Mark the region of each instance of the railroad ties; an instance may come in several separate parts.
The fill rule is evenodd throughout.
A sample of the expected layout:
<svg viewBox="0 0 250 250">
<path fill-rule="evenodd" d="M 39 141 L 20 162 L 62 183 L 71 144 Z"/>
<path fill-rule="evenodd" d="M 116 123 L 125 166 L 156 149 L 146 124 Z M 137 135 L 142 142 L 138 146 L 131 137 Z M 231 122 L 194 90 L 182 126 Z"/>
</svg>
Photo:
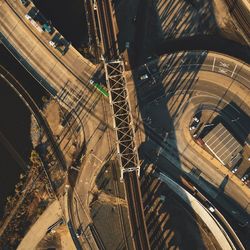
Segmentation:
<svg viewBox="0 0 250 250">
<path fill-rule="evenodd" d="M 117 156 L 121 173 L 121 180 L 123 180 L 126 194 L 126 198 L 128 203 L 131 233 L 135 249 L 146 250 L 150 249 L 149 239 L 146 226 L 143 206 L 139 181 L 140 171 L 140 166 L 137 148 L 134 140 L 135 134 L 131 112 L 126 81 L 124 74 L 125 69 L 124 64 L 119 52 L 114 21 L 113 12 L 110 0 L 96 0 L 96 10 L 98 14 L 98 21 L 103 47 L 102 57 L 104 64 L 107 85 L 109 92 L 109 98 L 112 110 L 113 122 L 113 127 L 115 131 L 116 137 Z"/>
</svg>

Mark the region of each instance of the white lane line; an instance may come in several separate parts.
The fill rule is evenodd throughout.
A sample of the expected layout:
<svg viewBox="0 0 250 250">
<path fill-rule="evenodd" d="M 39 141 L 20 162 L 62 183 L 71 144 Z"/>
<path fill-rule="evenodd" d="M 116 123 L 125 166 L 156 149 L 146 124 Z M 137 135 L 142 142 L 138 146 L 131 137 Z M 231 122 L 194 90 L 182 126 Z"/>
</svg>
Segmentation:
<svg viewBox="0 0 250 250">
<path fill-rule="evenodd" d="M 214 57 L 212 68 L 212 71 L 214 71 L 214 69 L 216 58 Z"/>
<path fill-rule="evenodd" d="M 232 78 L 234 74 L 237 67 L 237 64 L 236 64 L 233 71 L 231 75 Z"/>
</svg>

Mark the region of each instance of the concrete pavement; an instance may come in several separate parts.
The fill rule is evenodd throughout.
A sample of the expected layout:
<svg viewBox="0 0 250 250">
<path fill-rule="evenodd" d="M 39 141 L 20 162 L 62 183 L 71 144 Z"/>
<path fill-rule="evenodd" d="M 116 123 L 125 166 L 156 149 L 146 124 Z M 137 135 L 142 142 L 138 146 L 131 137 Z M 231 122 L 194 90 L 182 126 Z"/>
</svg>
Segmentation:
<svg viewBox="0 0 250 250">
<path fill-rule="evenodd" d="M 45 235 L 49 226 L 50 226 L 62 217 L 62 213 L 59 202 L 57 201 L 53 201 L 55 202 L 51 203 L 41 216 L 38 219 L 25 236 L 19 245 L 17 249 L 20 250 L 34 250 L 39 242 L 40 242 Z"/>
</svg>

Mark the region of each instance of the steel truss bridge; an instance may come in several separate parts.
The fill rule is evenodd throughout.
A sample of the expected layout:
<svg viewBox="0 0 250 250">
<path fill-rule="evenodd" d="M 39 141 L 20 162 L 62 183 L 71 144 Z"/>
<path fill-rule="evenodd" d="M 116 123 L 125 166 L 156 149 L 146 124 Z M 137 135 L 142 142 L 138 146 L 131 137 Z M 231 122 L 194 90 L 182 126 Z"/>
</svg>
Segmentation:
<svg viewBox="0 0 250 250">
<path fill-rule="evenodd" d="M 123 180 L 124 173 L 134 171 L 136 171 L 138 176 L 140 175 L 140 171 L 139 160 L 137 149 L 135 145 L 134 138 L 134 131 L 133 122 L 131 114 L 128 96 L 128 92 L 126 88 L 126 80 L 124 77 L 124 65 L 122 60 L 116 60 L 110 62 L 104 63 L 107 83 L 110 95 L 109 96 L 111 105 L 112 103 L 113 120 L 114 124 L 113 126 L 116 133 L 116 139 L 118 159 L 120 164 L 121 174 L 121 180 Z"/>
<path fill-rule="evenodd" d="M 93 34 L 93 35 L 101 41 L 101 46 L 98 46 L 98 52 L 101 47 L 101 57 L 103 61 L 106 76 L 106 80 L 109 92 L 109 100 L 112 108 L 113 126 L 116 135 L 117 155 L 121 173 L 121 179 L 124 183 L 127 201 L 128 202 L 130 223 L 131 233 L 135 249 L 145 250 L 150 249 L 149 239 L 146 226 L 140 186 L 139 180 L 140 172 L 140 166 L 137 148 L 134 140 L 135 134 L 133 122 L 124 72 L 125 72 L 124 63 L 120 55 L 117 44 L 117 39 L 114 21 L 113 11 L 110 0 L 91 0 L 88 6 L 92 6 L 93 10 L 88 13 L 93 20 L 89 20 L 90 26 L 97 25 L 88 32 Z M 99 40 L 95 43 L 98 44 Z"/>
</svg>

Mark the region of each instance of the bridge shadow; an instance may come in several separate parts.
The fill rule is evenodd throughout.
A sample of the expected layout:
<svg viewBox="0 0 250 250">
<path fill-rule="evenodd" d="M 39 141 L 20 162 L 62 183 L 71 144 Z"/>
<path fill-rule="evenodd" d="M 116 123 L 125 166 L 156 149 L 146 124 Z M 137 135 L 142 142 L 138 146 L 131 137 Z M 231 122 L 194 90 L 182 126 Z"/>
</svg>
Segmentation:
<svg viewBox="0 0 250 250">
<path fill-rule="evenodd" d="M 136 118 L 134 121 L 136 134 L 139 141 L 139 157 L 143 163 L 141 169 L 141 184 L 146 222 L 152 249 L 215 249 L 220 248 L 211 234 L 209 239 L 204 231 L 204 224 L 188 203 L 184 205 L 174 193 L 156 177 L 162 172 L 170 176 L 179 184 L 183 183 L 182 176 L 188 177 L 192 180 L 200 178 L 200 173 L 187 169 L 189 164 L 195 164 L 196 160 L 194 156 L 191 162 L 187 163 L 187 158 L 183 153 L 189 145 L 186 136 L 189 131 L 189 127 L 192 122 L 195 111 L 192 107 L 192 99 L 195 94 L 194 90 L 199 80 L 198 73 L 207 56 L 206 49 L 211 49 L 205 38 L 210 37 L 209 42 L 220 33 L 214 16 L 214 12 L 211 2 L 207 1 L 178 0 L 166 1 L 139 1 L 127 1 L 125 10 L 119 18 L 119 12 L 124 4 L 114 0 L 115 9 L 118 14 L 119 44 L 119 49 L 124 52 L 124 59 L 129 61 L 132 70 L 132 78 L 135 84 L 136 96 L 137 101 L 136 105 L 132 105 L 132 112 Z M 238 58 L 246 54 L 244 45 Z M 193 218 L 193 223 L 185 224 L 187 218 Z M 197 49 L 204 50 L 185 52 L 180 50 Z M 128 26 L 129 30 L 121 31 Z M 203 45 L 198 45 L 201 39 Z M 170 53 L 160 57 L 155 56 Z M 177 207 L 170 207 L 174 203 Z M 217 51 L 223 48 L 218 46 Z M 187 216 L 181 216 L 182 212 Z"/>
<path fill-rule="evenodd" d="M 197 214 L 188 206 L 184 208 L 177 206 L 183 206 L 182 201 L 176 202 L 178 198 L 166 185 L 159 181 L 152 187 L 153 183 L 157 182 L 156 178 L 147 170 L 149 165 L 153 164 L 156 172 L 163 172 L 171 176 L 176 182 L 181 183 L 180 176 L 185 174 L 181 151 L 183 151 L 183 147 L 187 147 L 184 131 L 189 129 L 183 126 L 182 116 L 185 112 L 193 96 L 193 92 L 198 80 L 197 74 L 201 65 L 206 57 L 206 53 L 183 52 L 178 54 L 171 54 L 147 63 L 137 69 L 133 73 L 138 103 L 138 111 L 142 119 L 143 126 L 136 124 L 137 132 L 145 135 L 139 147 L 139 156 L 141 161 L 143 161 L 141 177 L 141 181 L 145 213 L 149 234 L 152 249 L 168 249 L 172 247 L 177 247 L 185 249 L 206 249 L 206 243 L 201 241 L 204 236 L 201 231 L 199 223 L 186 223 L 190 230 L 189 238 L 186 236 L 183 230 L 182 221 L 184 217 L 177 217 L 178 211 L 184 214 L 188 209 L 187 217 L 197 218 Z M 140 76 L 148 74 L 148 79 L 141 81 Z M 192 110 L 186 118 L 192 121 L 193 115 Z M 181 67 L 182 64 L 195 65 L 195 67 Z M 169 199 L 167 191 L 172 194 Z M 164 197 L 163 201 L 160 197 Z"/>
</svg>

